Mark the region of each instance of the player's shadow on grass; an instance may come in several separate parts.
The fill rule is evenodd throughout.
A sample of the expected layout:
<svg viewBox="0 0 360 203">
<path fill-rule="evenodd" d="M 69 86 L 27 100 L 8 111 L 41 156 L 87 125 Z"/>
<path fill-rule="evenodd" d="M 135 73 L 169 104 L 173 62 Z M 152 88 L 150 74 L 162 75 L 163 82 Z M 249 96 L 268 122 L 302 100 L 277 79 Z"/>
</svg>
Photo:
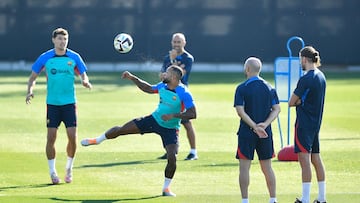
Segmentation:
<svg viewBox="0 0 360 203">
<path fill-rule="evenodd" d="M 239 165 L 238 163 L 210 163 L 212 164 L 200 165 L 200 167 L 235 167 Z"/>
<path fill-rule="evenodd" d="M 0 192 L 2 191 L 14 189 L 35 188 L 41 188 L 45 187 L 54 186 L 54 185 L 50 183 L 48 184 L 38 184 L 26 185 L 10 186 L 4 187 L 0 187 Z"/>
<path fill-rule="evenodd" d="M 76 167 L 73 168 L 84 168 L 101 167 L 110 167 L 126 165 L 136 165 L 141 164 L 158 163 L 162 161 L 160 160 L 140 160 L 138 161 L 119 162 L 115 162 L 99 164 L 87 164 Z"/>
<path fill-rule="evenodd" d="M 76 199 L 70 199 L 58 198 L 54 197 L 49 199 L 58 202 L 74 202 L 91 203 L 112 203 L 126 201 L 134 201 L 145 200 L 158 198 L 163 196 L 159 195 L 156 195 L 158 196 L 141 197 L 137 198 L 128 198 L 110 199 L 90 199 L 86 200 Z"/>
</svg>

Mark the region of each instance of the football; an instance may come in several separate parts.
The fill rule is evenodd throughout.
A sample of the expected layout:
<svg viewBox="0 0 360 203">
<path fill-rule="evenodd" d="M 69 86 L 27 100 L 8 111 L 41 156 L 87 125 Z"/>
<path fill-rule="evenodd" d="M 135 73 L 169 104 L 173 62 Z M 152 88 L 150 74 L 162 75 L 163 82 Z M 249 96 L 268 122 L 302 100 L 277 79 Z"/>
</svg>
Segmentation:
<svg viewBox="0 0 360 203">
<path fill-rule="evenodd" d="M 134 41 L 133 43 L 133 39 L 130 34 L 125 33 L 121 33 L 117 35 L 116 36 L 114 39 L 114 48 L 119 52 L 125 54 L 123 53 L 128 53 L 133 47 Z"/>
</svg>

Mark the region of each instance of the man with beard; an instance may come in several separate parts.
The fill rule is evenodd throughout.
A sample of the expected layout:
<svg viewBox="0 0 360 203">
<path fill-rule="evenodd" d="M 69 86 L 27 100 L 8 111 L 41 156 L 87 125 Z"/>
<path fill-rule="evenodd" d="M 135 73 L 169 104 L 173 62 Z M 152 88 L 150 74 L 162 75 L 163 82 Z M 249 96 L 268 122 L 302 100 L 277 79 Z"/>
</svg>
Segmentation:
<svg viewBox="0 0 360 203">
<path fill-rule="evenodd" d="M 182 68 L 184 73 L 182 79 L 181 77 L 181 82 L 187 86 L 188 86 L 188 80 L 191 72 L 193 61 L 194 63 L 194 58 L 189 52 L 185 50 L 186 43 L 186 39 L 184 33 L 173 33 L 171 43 L 172 48 L 166 56 L 165 56 L 161 70 L 161 74 L 165 72 L 169 66 L 173 65 L 177 65 Z M 181 123 L 185 128 L 190 147 L 190 151 L 185 160 L 197 160 L 198 158 L 196 147 L 196 140 L 195 131 L 191 121 L 187 119 L 182 119 Z M 167 153 L 159 157 L 159 159 L 167 159 Z"/>
<path fill-rule="evenodd" d="M 178 66 L 172 65 L 163 73 L 162 82 L 155 85 L 151 85 L 147 82 L 141 79 L 127 71 L 123 72 L 122 78 L 131 80 L 143 91 L 150 94 L 159 93 L 160 100 L 157 109 L 150 115 L 134 119 L 126 123 L 122 126 L 116 126 L 111 128 L 103 134 L 95 138 L 87 138 L 81 141 L 82 146 L 96 145 L 107 139 L 113 139 L 123 135 L 134 134 L 156 133 L 160 135 L 167 154 L 167 164 L 165 170 L 165 177 L 162 195 L 165 196 L 176 196 L 176 194 L 172 193 L 169 188 L 171 182 L 176 170 L 176 157 L 179 145 L 178 140 L 178 135 L 181 119 L 196 119 L 196 108 L 191 94 L 185 85 L 180 82 L 183 75 L 183 70 Z"/>
<path fill-rule="evenodd" d="M 312 174 L 311 165 L 313 165 L 315 169 L 318 185 L 318 197 L 313 203 L 326 203 L 326 193 L 325 168 L 320 155 L 320 149 L 319 136 L 322 120 L 326 89 L 326 80 L 325 76 L 319 68 L 321 66 L 319 53 L 313 46 L 306 46 L 299 52 L 300 63 L 302 68 L 305 73 L 299 80 L 295 89 L 288 103 L 289 107 L 296 107 L 296 114 L 294 143 L 295 147 L 295 153 L 297 153 L 302 173 L 302 196 L 300 199 L 296 199 L 295 203 L 310 203 L 310 194 Z"/>
</svg>

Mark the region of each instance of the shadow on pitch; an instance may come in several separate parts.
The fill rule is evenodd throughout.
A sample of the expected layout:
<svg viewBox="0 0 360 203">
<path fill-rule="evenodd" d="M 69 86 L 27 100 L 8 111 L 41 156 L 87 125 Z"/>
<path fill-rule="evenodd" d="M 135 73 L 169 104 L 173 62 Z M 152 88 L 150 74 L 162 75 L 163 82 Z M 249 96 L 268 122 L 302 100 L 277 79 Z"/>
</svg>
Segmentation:
<svg viewBox="0 0 360 203">
<path fill-rule="evenodd" d="M 203 165 L 200 167 L 235 167 L 240 165 L 237 163 L 212 163 L 210 164 Z"/>
<path fill-rule="evenodd" d="M 38 184 L 24 185 L 12 186 L 4 187 L 0 187 L 0 192 L 2 191 L 14 189 L 19 189 L 34 188 L 41 188 L 54 186 L 55 185 L 50 183 L 48 184 Z"/>
<path fill-rule="evenodd" d="M 321 138 L 321 140 L 332 141 L 344 141 L 351 140 L 349 141 L 354 140 L 360 140 L 360 137 L 349 137 L 345 138 Z"/>
<path fill-rule="evenodd" d="M 91 199 L 86 200 L 76 199 L 69 199 L 59 198 L 53 197 L 55 198 L 48 198 L 51 200 L 58 202 L 74 202 L 91 203 L 112 203 L 126 201 L 134 201 L 145 200 L 158 198 L 163 196 L 159 195 L 156 195 L 158 196 L 141 197 L 137 198 L 128 198 L 110 199 L 95 199 L 91 200 Z"/>
<path fill-rule="evenodd" d="M 104 163 L 100 164 L 88 164 L 79 166 L 73 168 L 85 168 L 102 167 L 110 167 L 126 165 L 132 165 L 147 164 L 163 162 L 162 160 L 140 160 L 138 161 L 119 162 Z"/>
</svg>

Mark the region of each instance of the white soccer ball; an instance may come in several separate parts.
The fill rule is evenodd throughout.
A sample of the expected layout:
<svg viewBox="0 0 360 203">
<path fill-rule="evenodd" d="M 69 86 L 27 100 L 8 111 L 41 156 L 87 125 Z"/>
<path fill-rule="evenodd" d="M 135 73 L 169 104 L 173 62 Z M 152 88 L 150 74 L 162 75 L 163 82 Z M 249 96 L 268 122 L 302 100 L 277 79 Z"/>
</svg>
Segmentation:
<svg viewBox="0 0 360 203">
<path fill-rule="evenodd" d="M 114 47 L 118 52 L 123 53 L 127 53 L 132 49 L 134 42 L 133 43 L 133 39 L 130 34 L 124 33 L 119 33 L 114 39 Z"/>
</svg>

